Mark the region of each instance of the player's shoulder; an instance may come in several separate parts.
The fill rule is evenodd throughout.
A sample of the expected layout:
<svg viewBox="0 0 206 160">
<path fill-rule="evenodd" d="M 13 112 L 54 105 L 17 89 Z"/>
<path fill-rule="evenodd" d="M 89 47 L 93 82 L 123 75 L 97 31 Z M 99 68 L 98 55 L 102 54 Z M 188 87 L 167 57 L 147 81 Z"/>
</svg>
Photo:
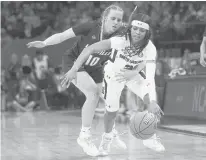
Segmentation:
<svg viewBox="0 0 206 160">
<path fill-rule="evenodd" d="M 109 39 L 113 42 L 113 43 L 121 45 L 126 43 L 127 41 L 126 37 L 125 36 L 121 36 L 117 35 L 118 36 L 115 36 Z"/>
<path fill-rule="evenodd" d="M 152 50 L 156 51 L 156 47 L 152 41 L 150 39 L 149 41 L 146 47 L 147 47 L 148 50 Z"/>
<path fill-rule="evenodd" d="M 86 22 L 78 24 L 73 27 L 72 28 L 75 34 L 78 35 L 83 35 L 81 34 L 85 35 L 86 34 L 91 30 L 95 28 L 98 28 L 96 27 L 100 24 L 96 21 L 86 21 Z"/>
<path fill-rule="evenodd" d="M 156 59 L 157 53 L 156 48 L 152 41 L 150 39 L 145 49 L 145 54 L 148 58 L 153 60 Z"/>
<path fill-rule="evenodd" d="M 89 23 L 94 26 L 101 26 L 101 22 L 97 20 L 91 20 Z"/>
<path fill-rule="evenodd" d="M 101 25 L 99 21 L 95 21 L 92 20 L 88 21 L 80 25 L 87 26 L 88 28 L 88 25 L 91 29 L 94 28 L 99 27 Z"/>
</svg>

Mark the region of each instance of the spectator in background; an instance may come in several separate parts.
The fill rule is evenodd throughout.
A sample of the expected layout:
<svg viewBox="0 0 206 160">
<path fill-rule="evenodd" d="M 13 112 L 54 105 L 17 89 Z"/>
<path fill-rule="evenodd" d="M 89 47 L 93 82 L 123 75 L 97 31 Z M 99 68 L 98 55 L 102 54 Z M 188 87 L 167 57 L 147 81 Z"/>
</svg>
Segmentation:
<svg viewBox="0 0 206 160">
<path fill-rule="evenodd" d="M 27 23 L 25 24 L 31 25 L 32 28 L 36 28 L 40 26 L 41 24 L 40 17 L 36 16 L 33 10 L 29 10 L 29 12 L 27 16 L 24 16 L 23 21 L 24 19 L 24 23 Z"/>
<path fill-rule="evenodd" d="M 26 66 L 24 66 L 22 70 L 23 74 L 21 81 L 20 79 L 19 90 L 17 94 L 16 94 L 15 98 L 12 103 L 12 107 L 18 110 L 27 111 L 31 111 L 36 105 L 36 92 L 37 88 L 35 84 L 32 81 L 33 77 L 32 76 L 32 69 L 30 67 Z"/>
<path fill-rule="evenodd" d="M 32 68 L 32 61 L 30 57 L 26 54 L 22 57 L 21 63 L 22 67 L 27 66 L 31 68 Z"/>
<path fill-rule="evenodd" d="M 48 56 L 44 54 L 43 50 L 40 49 L 36 51 L 36 57 L 34 57 L 33 62 L 34 69 L 35 75 L 37 79 L 39 88 L 44 89 L 46 89 L 48 86 L 48 82 L 47 82 L 49 74 L 51 68 L 51 64 L 49 60 L 49 57 Z"/>
<path fill-rule="evenodd" d="M 205 17 L 206 13 L 206 5 L 201 5 L 200 11 L 199 9 L 197 12 L 197 18 L 203 21 L 206 21 L 206 15 Z"/>
<path fill-rule="evenodd" d="M 180 37 L 177 39 L 183 39 L 183 37 L 185 34 L 185 27 L 183 23 L 180 18 L 180 15 L 179 14 L 175 14 L 174 17 L 173 28 L 177 34 L 177 37 Z"/>
<path fill-rule="evenodd" d="M 66 87 L 62 87 L 61 82 L 61 78 L 64 74 L 62 70 L 62 67 L 56 67 L 54 70 L 54 79 L 57 86 L 57 90 L 59 93 L 64 92 L 67 88 Z"/>
<path fill-rule="evenodd" d="M 46 94 L 52 94 L 49 92 L 53 92 L 54 84 L 52 76 L 52 66 L 47 55 L 45 55 L 42 49 L 38 49 L 36 52 L 36 57 L 34 57 L 33 62 L 34 71 L 37 82 L 37 85 L 40 90 L 40 92 L 38 96 L 38 100 L 40 100 L 42 97 L 44 101 L 44 107 L 45 105 L 47 109 L 49 109 L 48 102 Z"/>
<path fill-rule="evenodd" d="M 54 70 L 53 78 L 54 80 L 54 85 L 53 89 L 54 89 L 52 92 L 50 87 L 50 92 L 46 92 L 49 94 L 50 103 L 53 109 L 56 108 L 58 109 L 63 108 L 67 108 L 68 106 L 68 102 L 71 101 L 71 97 L 69 95 L 68 91 L 66 87 L 63 88 L 61 84 L 61 80 L 60 79 L 64 74 L 61 67 L 56 67 Z"/>
<path fill-rule="evenodd" d="M 8 47 L 12 42 L 13 39 L 12 38 L 6 31 L 4 28 L 1 28 L 1 47 L 2 51 L 3 49 Z"/>
<path fill-rule="evenodd" d="M 200 48 L 200 62 L 203 67 L 206 67 L 206 60 L 205 62 L 206 54 L 206 26 L 205 29 L 203 36 L 202 42 Z"/>
<path fill-rule="evenodd" d="M 6 72 L 6 80 L 8 88 L 8 93 L 9 93 L 8 97 L 10 101 L 11 100 L 14 99 L 18 89 L 20 77 L 21 66 L 18 60 L 18 58 L 16 54 L 14 52 L 11 56 L 10 64 L 9 65 Z"/>
<path fill-rule="evenodd" d="M 5 77 L 5 70 L 2 66 L 1 68 L 1 111 L 5 111 L 6 109 L 6 103 L 7 91 L 7 87 Z"/>
</svg>

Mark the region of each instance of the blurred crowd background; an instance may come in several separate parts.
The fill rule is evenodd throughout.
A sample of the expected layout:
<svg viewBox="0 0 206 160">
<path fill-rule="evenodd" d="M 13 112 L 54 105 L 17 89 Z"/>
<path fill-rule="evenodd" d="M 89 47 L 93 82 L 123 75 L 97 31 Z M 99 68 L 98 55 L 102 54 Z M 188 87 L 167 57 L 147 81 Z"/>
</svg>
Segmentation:
<svg viewBox="0 0 206 160">
<path fill-rule="evenodd" d="M 56 33 L 61 32 L 75 25 L 92 20 L 98 20 L 105 8 L 114 2 L 97 1 L 95 2 L 71 2 L 67 1 L 63 2 L 37 2 L 5 1 L 1 3 L 1 48 L 2 52 L 1 67 L 1 86 L 2 106 L 1 110 L 5 111 L 10 110 L 34 110 L 39 109 L 42 104 L 50 109 L 58 109 L 81 108 L 85 98 L 83 94 L 71 84 L 69 89 L 61 88 L 60 81 L 60 76 L 63 74 L 62 69 L 63 65 L 61 60 L 57 62 L 54 55 L 62 54 L 68 48 L 60 47 L 53 54 L 51 50 L 31 50 L 26 49 L 26 43 L 34 39 L 42 40 Z M 206 72 L 199 64 L 199 49 L 206 22 L 206 2 L 180 2 L 175 1 L 169 2 L 134 2 L 119 2 L 125 11 L 124 21 L 126 22 L 129 16 L 136 5 L 138 6 L 138 11 L 150 15 L 152 20 L 152 39 L 158 50 L 158 54 L 156 78 L 157 92 L 161 104 L 163 100 L 162 97 L 166 78 L 174 78 L 178 76 L 205 74 L 206 76 Z M 33 66 L 33 62 L 37 59 L 42 59 L 47 57 L 51 63 L 48 68 L 42 69 L 40 77 L 36 74 L 37 72 Z M 124 99 L 124 93 L 121 98 Z"/>
</svg>

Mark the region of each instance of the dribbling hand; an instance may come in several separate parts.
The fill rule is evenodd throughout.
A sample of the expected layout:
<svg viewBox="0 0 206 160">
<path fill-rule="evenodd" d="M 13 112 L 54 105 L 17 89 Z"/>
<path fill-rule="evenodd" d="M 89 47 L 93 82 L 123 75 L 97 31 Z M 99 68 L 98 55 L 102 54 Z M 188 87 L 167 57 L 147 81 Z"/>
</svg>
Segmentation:
<svg viewBox="0 0 206 160">
<path fill-rule="evenodd" d="M 77 72 L 73 71 L 74 70 L 69 70 L 61 79 L 61 86 L 63 87 L 67 86 L 65 87 L 68 88 L 72 80 L 76 81 L 74 82 L 77 83 Z"/>
<path fill-rule="evenodd" d="M 156 115 L 158 120 L 160 119 L 163 114 L 164 116 L 164 113 L 160 107 L 157 103 L 152 101 L 148 106 L 147 110 L 152 113 Z"/>
<path fill-rule="evenodd" d="M 45 45 L 44 41 L 32 41 L 34 42 L 29 42 L 27 45 L 28 48 L 34 47 L 37 48 L 42 48 L 46 47 L 46 43 Z"/>
</svg>

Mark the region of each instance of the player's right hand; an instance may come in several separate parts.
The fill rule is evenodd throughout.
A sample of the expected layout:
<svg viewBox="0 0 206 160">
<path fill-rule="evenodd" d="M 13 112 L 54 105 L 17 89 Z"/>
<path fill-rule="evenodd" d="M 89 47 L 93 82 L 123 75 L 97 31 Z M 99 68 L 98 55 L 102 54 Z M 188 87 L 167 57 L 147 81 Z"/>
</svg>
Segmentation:
<svg viewBox="0 0 206 160">
<path fill-rule="evenodd" d="M 28 48 L 34 47 L 37 48 L 42 48 L 46 47 L 46 43 L 45 45 L 44 41 L 32 41 L 34 42 L 29 42 L 27 45 Z"/>
<path fill-rule="evenodd" d="M 152 113 L 156 115 L 158 120 L 160 119 L 163 114 L 164 116 L 164 113 L 160 107 L 155 101 L 151 101 L 149 105 L 148 106 L 147 110 L 151 113 Z"/>
<path fill-rule="evenodd" d="M 200 60 L 200 64 L 204 67 L 206 67 L 206 60 L 205 62 L 204 57 L 201 57 Z"/>
<path fill-rule="evenodd" d="M 64 87 L 68 88 L 72 80 L 73 81 L 74 80 L 76 84 L 77 82 L 77 78 L 76 80 L 77 74 L 77 72 L 72 70 L 69 70 L 61 79 L 61 85 L 64 89 Z"/>
</svg>

